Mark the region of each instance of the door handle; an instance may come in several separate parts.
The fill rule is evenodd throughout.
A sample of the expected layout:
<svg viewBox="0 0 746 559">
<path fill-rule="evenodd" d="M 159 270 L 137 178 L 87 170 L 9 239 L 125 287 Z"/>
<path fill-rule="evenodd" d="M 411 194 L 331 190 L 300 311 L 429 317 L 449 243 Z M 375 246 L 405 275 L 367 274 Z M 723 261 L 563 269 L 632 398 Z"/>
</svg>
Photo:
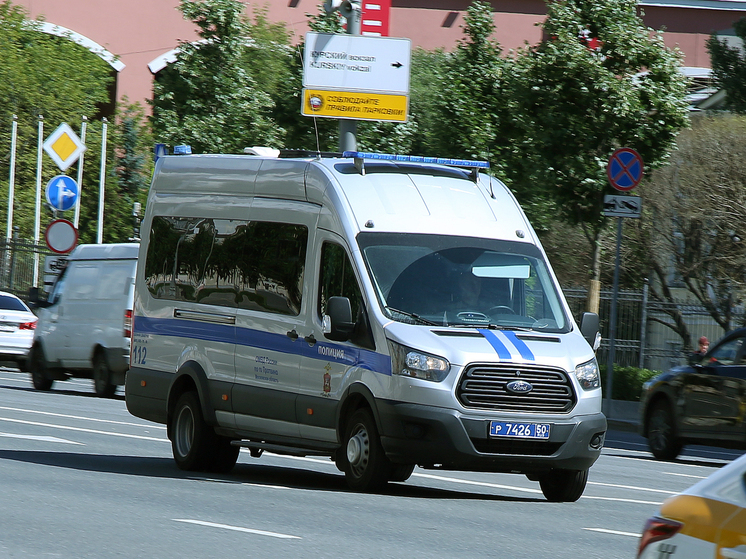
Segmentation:
<svg viewBox="0 0 746 559">
<path fill-rule="evenodd" d="M 295 329 L 292 330 L 287 332 L 286 334 L 291 340 L 296 341 L 299 336 Z"/>
<path fill-rule="evenodd" d="M 313 334 L 309 334 L 309 335 L 304 337 L 304 339 L 309 345 L 310 346 L 314 346 L 317 341 Z"/>
</svg>

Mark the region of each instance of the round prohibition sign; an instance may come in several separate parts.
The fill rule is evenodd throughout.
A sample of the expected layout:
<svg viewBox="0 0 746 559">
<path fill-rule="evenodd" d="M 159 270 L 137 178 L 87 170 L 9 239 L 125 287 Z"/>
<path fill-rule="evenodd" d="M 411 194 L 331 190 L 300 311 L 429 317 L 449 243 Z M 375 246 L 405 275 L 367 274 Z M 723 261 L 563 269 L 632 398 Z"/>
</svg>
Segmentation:
<svg viewBox="0 0 746 559">
<path fill-rule="evenodd" d="M 607 167 L 607 177 L 612 186 L 617 190 L 625 192 L 633 189 L 639 184 L 643 176 L 643 161 L 640 155 L 634 149 L 623 147 L 614 151 L 609 160 Z"/>
<path fill-rule="evenodd" d="M 54 252 L 60 254 L 65 254 L 70 252 L 76 246 L 78 239 L 78 231 L 71 222 L 63 219 L 58 219 L 51 222 L 45 233 L 45 238 L 47 246 Z"/>
</svg>

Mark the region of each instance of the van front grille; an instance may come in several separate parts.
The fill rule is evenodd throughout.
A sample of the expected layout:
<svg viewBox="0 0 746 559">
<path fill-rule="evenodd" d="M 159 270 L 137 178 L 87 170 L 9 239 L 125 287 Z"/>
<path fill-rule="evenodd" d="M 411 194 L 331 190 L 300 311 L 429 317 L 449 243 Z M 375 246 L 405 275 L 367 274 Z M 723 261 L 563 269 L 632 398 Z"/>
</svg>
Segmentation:
<svg viewBox="0 0 746 559">
<path fill-rule="evenodd" d="M 561 369 L 526 365 L 499 365 L 491 364 L 483 365 L 475 364 L 466 368 L 458 384 L 456 394 L 463 406 L 467 408 L 511 412 L 544 413 L 569 413 L 575 405 L 576 399 L 572 384 L 566 372 Z M 531 385 L 532 389 L 528 392 L 520 393 L 511 392 L 506 387 L 510 382 L 521 380 Z"/>
</svg>

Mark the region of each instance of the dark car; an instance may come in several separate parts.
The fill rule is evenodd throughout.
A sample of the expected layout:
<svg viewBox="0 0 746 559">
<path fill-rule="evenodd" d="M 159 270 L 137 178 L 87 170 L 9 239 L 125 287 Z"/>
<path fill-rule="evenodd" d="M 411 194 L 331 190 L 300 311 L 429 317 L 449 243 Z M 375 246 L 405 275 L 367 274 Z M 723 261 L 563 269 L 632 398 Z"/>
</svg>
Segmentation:
<svg viewBox="0 0 746 559">
<path fill-rule="evenodd" d="M 676 367 L 644 383 L 641 398 L 641 434 L 647 438 L 649 447 L 655 457 L 662 460 L 670 460 L 676 458 L 685 444 L 702 444 L 733 448 L 746 448 L 746 327 L 730 332 L 715 344 L 702 356 L 692 355 L 688 365 Z"/>
</svg>

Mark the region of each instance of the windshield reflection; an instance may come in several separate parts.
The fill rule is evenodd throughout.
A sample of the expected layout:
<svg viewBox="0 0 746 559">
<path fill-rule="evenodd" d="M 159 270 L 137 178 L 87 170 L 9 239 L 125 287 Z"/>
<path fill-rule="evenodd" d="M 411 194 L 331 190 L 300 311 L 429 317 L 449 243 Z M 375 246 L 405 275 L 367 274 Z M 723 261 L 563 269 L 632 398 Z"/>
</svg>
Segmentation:
<svg viewBox="0 0 746 559">
<path fill-rule="evenodd" d="M 384 313 L 391 319 L 404 323 L 463 327 L 527 329 L 559 333 L 569 331 L 569 325 L 555 287 L 541 253 L 536 246 L 526 243 L 434 235 L 361 233 L 357 238 Z"/>
</svg>

